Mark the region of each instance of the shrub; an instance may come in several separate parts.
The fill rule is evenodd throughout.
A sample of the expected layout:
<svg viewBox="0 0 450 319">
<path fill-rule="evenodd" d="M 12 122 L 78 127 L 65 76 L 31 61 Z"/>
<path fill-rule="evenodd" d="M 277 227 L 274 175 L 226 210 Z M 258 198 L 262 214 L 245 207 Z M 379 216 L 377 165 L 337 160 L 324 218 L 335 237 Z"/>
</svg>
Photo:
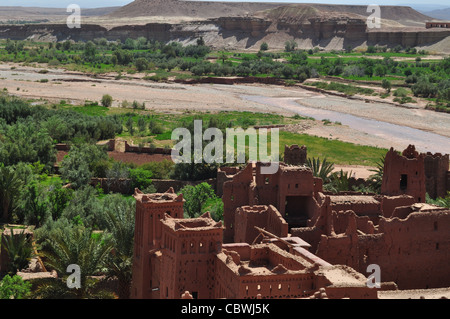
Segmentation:
<svg viewBox="0 0 450 319">
<path fill-rule="evenodd" d="M 24 281 L 20 276 L 16 275 L 12 276 L 6 275 L 0 282 L 0 299 L 23 299 L 27 297 L 30 293 L 32 284 L 28 281 Z"/>
<path fill-rule="evenodd" d="M 202 209 L 208 200 L 216 198 L 214 191 L 211 186 L 207 183 L 204 182 L 195 186 L 188 185 L 182 188 L 180 192 L 185 200 L 184 209 L 189 218 L 193 218 L 196 217 L 202 213 Z"/>
<path fill-rule="evenodd" d="M 112 104 L 113 99 L 110 94 L 106 94 L 102 96 L 101 102 L 102 106 L 106 107 L 110 107 Z"/>
<path fill-rule="evenodd" d="M 396 97 L 401 97 L 399 98 L 406 97 L 408 95 L 408 91 L 406 89 L 402 88 L 400 88 L 396 89 L 393 93 L 393 95 Z"/>
<path fill-rule="evenodd" d="M 2 249 L 6 251 L 9 261 L 8 266 L 8 274 L 14 274 L 23 269 L 27 266 L 32 255 L 32 251 L 31 236 L 25 233 L 25 229 L 21 232 L 14 234 L 12 227 L 10 230 L 10 234 L 4 237 L 4 241 L 2 245 Z"/>
<path fill-rule="evenodd" d="M 386 79 L 383 79 L 382 82 L 382 86 L 388 93 L 392 90 L 391 89 L 392 86 L 390 81 Z"/>
</svg>

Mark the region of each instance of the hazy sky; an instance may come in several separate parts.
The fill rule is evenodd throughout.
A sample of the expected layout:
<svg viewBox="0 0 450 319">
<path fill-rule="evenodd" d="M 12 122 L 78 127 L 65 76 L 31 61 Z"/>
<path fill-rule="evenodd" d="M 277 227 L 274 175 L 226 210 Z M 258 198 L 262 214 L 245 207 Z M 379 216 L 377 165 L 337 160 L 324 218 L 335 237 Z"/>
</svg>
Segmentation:
<svg viewBox="0 0 450 319">
<path fill-rule="evenodd" d="M 0 6 L 24 6 L 47 7 L 66 7 L 70 4 L 77 4 L 85 8 L 116 6 L 121 6 L 132 2 L 132 0 L 11 0 L 0 0 Z M 342 4 L 359 4 L 364 5 L 368 4 L 391 5 L 407 5 L 411 6 L 418 5 L 438 5 L 450 7 L 450 3 L 449 0 L 377 0 L 308 0 L 304 1 L 294 0 L 221 0 L 224 1 L 255 1 L 260 2 L 264 1 L 268 2 L 301 3 L 319 3 Z"/>
</svg>

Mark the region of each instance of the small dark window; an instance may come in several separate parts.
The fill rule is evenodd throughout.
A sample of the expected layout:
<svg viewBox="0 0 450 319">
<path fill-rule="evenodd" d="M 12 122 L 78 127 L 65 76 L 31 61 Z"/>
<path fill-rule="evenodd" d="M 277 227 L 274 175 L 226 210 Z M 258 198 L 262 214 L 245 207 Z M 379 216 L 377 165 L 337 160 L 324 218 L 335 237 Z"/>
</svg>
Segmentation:
<svg viewBox="0 0 450 319">
<path fill-rule="evenodd" d="M 408 179 L 406 174 L 402 174 L 401 176 L 400 183 L 400 190 L 405 190 L 407 189 Z"/>
<path fill-rule="evenodd" d="M 295 188 L 298 188 L 298 184 L 295 184 Z"/>
<path fill-rule="evenodd" d="M 438 229 L 438 223 L 436 220 L 434 223 L 434 230 L 437 231 Z"/>
</svg>

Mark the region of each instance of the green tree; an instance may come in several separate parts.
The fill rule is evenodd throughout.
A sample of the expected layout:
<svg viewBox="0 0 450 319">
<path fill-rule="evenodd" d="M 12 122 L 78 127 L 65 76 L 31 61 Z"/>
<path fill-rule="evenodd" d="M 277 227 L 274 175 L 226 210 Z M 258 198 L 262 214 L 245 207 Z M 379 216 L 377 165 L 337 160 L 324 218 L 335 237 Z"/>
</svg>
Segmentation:
<svg viewBox="0 0 450 319">
<path fill-rule="evenodd" d="M 109 277 L 117 278 L 118 282 L 118 295 L 120 299 L 128 299 L 130 295 L 130 290 L 132 275 L 134 240 L 135 210 L 135 201 L 123 198 L 121 195 L 116 194 L 105 197 L 103 204 L 104 210 L 99 219 L 103 227 L 109 233 L 113 249 L 112 253 L 106 258 L 106 265 Z"/>
<path fill-rule="evenodd" d="M 219 59 L 222 60 L 223 65 L 228 58 L 227 54 L 223 51 L 219 52 Z"/>
<path fill-rule="evenodd" d="M 389 80 L 385 79 L 383 79 L 382 82 L 382 87 L 388 92 L 386 93 L 390 93 L 392 86 L 391 82 Z"/>
<path fill-rule="evenodd" d="M 260 46 L 260 50 L 263 51 L 267 51 L 269 48 L 268 44 L 265 42 L 263 42 Z"/>
<path fill-rule="evenodd" d="M 138 169 L 130 169 L 129 171 L 129 175 L 132 181 L 132 188 L 138 188 L 142 190 L 148 187 L 152 184 L 152 172 L 141 168 L 136 168 Z"/>
<path fill-rule="evenodd" d="M 49 216 L 48 205 L 48 200 L 42 186 L 40 186 L 36 180 L 35 180 L 28 184 L 25 188 L 22 195 L 22 205 L 21 209 L 24 213 L 25 223 L 28 225 L 33 225 L 37 227 L 42 226 L 45 221 Z"/>
<path fill-rule="evenodd" d="M 136 69 L 140 72 L 141 72 L 148 69 L 149 68 L 149 64 L 147 60 L 144 58 L 137 58 L 134 63 L 136 67 Z"/>
<path fill-rule="evenodd" d="M 108 94 L 106 94 L 102 96 L 101 102 L 102 106 L 107 107 L 111 107 L 113 100 L 112 96 Z"/>
<path fill-rule="evenodd" d="M 6 42 L 5 49 L 9 54 L 13 53 L 16 54 L 17 52 L 17 50 L 16 43 L 8 38 Z"/>
<path fill-rule="evenodd" d="M 285 50 L 286 52 L 290 52 L 295 51 L 296 47 L 297 49 L 298 44 L 293 40 L 290 40 L 285 42 Z"/>
<path fill-rule="evenodd" d="M 134 123 L 133 119 L 130 115 L 127 120 L 125 124 L 126 127 L 131 136 L 133 136 L 134 132 L 134 127 L 133 129 Z"/>
<path fill-rule="evenodd" d="M 138 119 L 137 124 L 138 128 L 140 132 L 140 133 L 144 133 L 145 132 L 147 128 L 147 124 L 144 117 L 142 116 L 141 115 Z"/>
<path fill-rule="evenodd" d="M 8 257 L 8 273 L 13 275 L 17 272 L 27 267 L 30 260 L 32 256 L 32 249 L 31 236 L 26 233 L 25 230 L 20 231 L 9 228 L 9 234 L 3 236 L 4 240 L 1 248 L 5 250 Z"/>
<path fill-rule="evenodd" d="M 95 43 L 91 41 L 89 41 L 85 44 L 84 51 L 84 56 L 89 60 L 91 60 L 95 57 L 97 50 Z"/>
<path fill-rule="evenodd" d="M 68 40 L 67 40 L 63 43 L 62 47 L 64 51 L 70 51 L 72 45 L 70 41 Z"/>
<path fill-rule="evenodd" d="M 330 176 L 334 168 L 334 164 L 330 162 L 329 163 L 325 157 L 321 162 L 319 158 L 315 159 L 314 156 L 312 159 L 308 157 L 306 165 L 309 169 L 310 167 L 313 173 L 313 176 L 322 178 L 324 184 L 329 183 L 330 181 Z"/>
<path fill-rule="evenodd" d="M 108 156 L 105 150 L 93 144 L 82 143 L 84 144 L 72 146 L 67 156 L 64 157 L 60 169 L 62 178 L 69 180 L 73 187 L 76 189 L 84 185 L 88 184 L 93 176 L 102 177 L 106 174 L 103 163 L 108 160 Z"/>
<path fill-rule="evenodd" d="M 89 166 L 85 159 L 86 158 L 74 152 L 65 157 L 61 164 L 60 170 L 62 178 L 69 181 L 74 189 L 76 189 L 88 184 L 93 176 L 92 172 L 89 170 Z"/>
<path fill-rule="evenodd" d="M 351 176 L 352 172 L 348 172 L 348 171 L 344 172 L 342 169 L 339 172 L 335 172 L 330 175 L 330 183 L 324 186 L 325 189 L 332 192 L 337 193 L 350 190 L 350 187 L 349 180 Z"/>
<path fill-rule="evenodd" d="M 15 207 L 17 201 L 20 195 L 20 191 L 22 184 L 15 171 L 10 167 L 5 167 L 1 166 L 0 169 L 0 196 L 2 212 L 2 217 L 3 221 L 8 222 L 10 217 L 10 214 Z"/>
<path fill-rule="evenodd" d="M 49 190 L 47 195 L 48 201 L 48 207 L 50 216 L 52 220 L 56 220 L 60 218 L 64 210 L 68 205 L 72 197 L 73 190 L 69 188 L 63 188 L 61 183 L 57 183 L 50 185 Z"/>
<path fill-rule="evenodd" d="M 375 169 L 371 169 L 369 170 L 375 174 L 370 175 L 368 179 L 371 188 L 374 192 L 379 193 L 381 192 L 381 187 L 384 171 L 384 166 L 385 158 L 384 156 L 380 158 L 380 160 L 376 163 L 376 167 Z"/>
<path fill-rule="evenodd" d="M 32 283 L 28 281 L 24 281 L 20 276 L 16 275 L 11 276 L 7 275 L 0 281 L 0 299 L 26 299 L 30 295 Z"/>
<path fill-rule="evenodd" d="M 105 234 L 97 233 L 93 233 L 92 230 L 83 226 L 74 226 L 70 228 L 58 229 L 52 231 L 46 241 L 47 250 L 43 252 L 45 259 L 45 264 L 56 271 L 58 275 L 58 279 L 45 279 L 36 281 L 37 288 L 33 295 L 36 298 L 50 299 L 54 298 L 61 299 L 86 299 L 111 298 L 112 295 L 103 290 L 98 289 L 98 280 L 90 276 L 98 275 L 105 265 L 106 260 L 111 252 L 112 245 Z M 68 277 L 67 268 L 70 265 L 78 265 L 80 268 L 80 288 L 76 289 L 71 289 L 67 287 L 67 281 Z"/>
<path fill-rule="evenodd" d="M 204 46 L 205 44 L 205 42 L 202 36 L 198 39 L 197 38 L 196 44 L 197 42 L 197 46 Z"/>
<path fill-rule="evenodd" d="M 189 218 L 193 218 L 201 214 L 203 206 L 207 203 L 208 200 L 212 198 L 216 198 L 214 191 L 208 183 L 204 182 L 194 186 L 188 185 L 182 188 L 180 192 L 185 200 L 184 209 Z"/>
</svg>

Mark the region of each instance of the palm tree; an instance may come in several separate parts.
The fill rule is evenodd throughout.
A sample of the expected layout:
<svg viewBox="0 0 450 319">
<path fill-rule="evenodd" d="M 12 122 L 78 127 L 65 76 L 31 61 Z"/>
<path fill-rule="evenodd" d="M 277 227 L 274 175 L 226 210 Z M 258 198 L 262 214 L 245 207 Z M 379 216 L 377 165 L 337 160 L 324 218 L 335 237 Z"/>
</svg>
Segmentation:
<svg viewBox="0 0 450 319">
<path fill-rule="evenodd" d="M 20 195 L 19 191 L 21 186 L 21 182 L 17 175 L 13 169 L 9 167 L 0 167 L 0 196 L 2 212 L 3 213 L 2 217 L 5 222 L 8 222 L 9 218 L 9 213 L 13 206 L 15 201 Z"/>
<path fill-rule="evenodd" d="M 326 189 L 334 193 L 338 193 L 342 191 L 346 191 L 350 190 L 349 183 L 349 178 L 351 177 L 352 173 L 347 171 L 345 173 L 342 169 L 338 172 L 334 172 L 334 173 L 330 175 L 330 181 L 331 181 L 327 186 L 326 184 Z"/>
<path fill-rule="evenodd" d="M 16 272 L 26 268 L 32 256 L 32 249 L 31 236 L 25 232 L 25 228 L 20 232 L 16 231 L 12 228 L 9 229 L 9 235 L 6 230 L 3 236 L 2 248 L 6 251 L 8 258 L 8 273 L 12 275 L 16 274 Z"/>
<path fill-rule="evenodd" d="M 384 168 L 385 158 L 384 156 L 380 158 L 379 162 L 377 162 L 376 167 L 377 168 L 368 170 L 374 172 L 374 174 L 370 175 L 368 179 L 370 180 L 371 188 L 377 193 L 381 192 L 382 178 L 383 180 Z"/>
<path fill-rule="evenodd" d="M 59 279 L 46 279 L 38 281 L 38 287 L 34 294 L 35 298 L 93 299 L 100 298 L 112 298 L 112 295 L 98 288 L 98 281 L 91 277 L 100 273 L 104 266 L 107 258 L 111 251 L 112 247 L 111 243 L 107 240 L 103 234 L 97 236 L 89 229 L 82 226 L 74 226 L 68 231 L 57 230 L 51 233 L 46 241 L 50 249 L 42 254 L 46 257 L 46 265 L 57 272 Z M 80 268 L 80 288 L 68 288 L 67 283 L 67 279 L 69 275 L 67 271 L 69 265 L 78 265 Z"/>
<path fill-rule="evenodd" d="M 118 282 L 118 295 L 120 299 L 128 299 L 130 295 L 130 291 L 132 275 L 133 251 L 134 246 L 135 210 L 134 201 L 131 202 L 122 198 L 120 195 L 113 195 L 108 198 L 108 202 L 104 203 L 105 209 L 102 218 L 105 225 L 105 229 L 109 232 L 113 250 L 106 260 L 106 266 L 108 270 L 108 276 L 117 278 Z"/>
<path fill-rule="evenodd" d="M 312 172 L 313 172 L 313 176 L 322 178 L 324 184 L 329 183 L 330 181 L 330 176 L 334 168 L 334 164 L 330 162 L 329 163 L 325 157 L 321 163 L 320 158 L 315 159 L 313 156 L 313 159 L 309 158 L 307 160 L 306 166 L 310 168 L 311 168 Z"/>
</svg>

